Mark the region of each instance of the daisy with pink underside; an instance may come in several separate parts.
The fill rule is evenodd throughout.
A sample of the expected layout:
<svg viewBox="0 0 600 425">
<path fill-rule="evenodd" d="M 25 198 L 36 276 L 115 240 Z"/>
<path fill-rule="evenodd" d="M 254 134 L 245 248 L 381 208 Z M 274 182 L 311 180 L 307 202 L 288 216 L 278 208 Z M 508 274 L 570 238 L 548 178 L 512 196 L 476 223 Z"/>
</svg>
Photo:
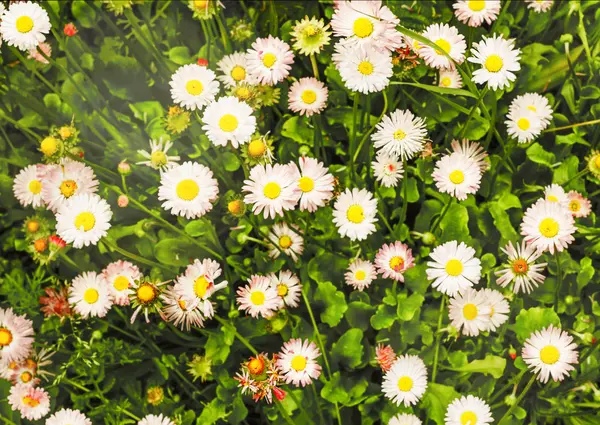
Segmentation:
<svg viewBox="0 0 600 425">
<path fill-rule="evenodd" d="M 130 287 L 141 275 L 138 267 L 127 261 L 119 260 L 110 264 L 103 270 L 102 274 L 108 285 L 109 290 L 113 297 L 114 304 L 119 305 L 129 305 L 129 296 L 131 292 Z"/>
<path fill-rule="evenodd" d="M 318 379 L 321 373 L 321 367 L 316 360 L 321 354 L 315 343 L 308 340 L 292 339 L 285 343 L 277 357 L 277 366 L 282 373 L 282 377 L 287 384 L 291 384 L 303 387 L 312 383 L 312 381 Z"/>
<path fill-rule="evenodd" d="M 289 89 L 288 97 L 289 109 L 294 112 L 310 117 L 314 114 L 320 114 L 326 106 L 328 95 L 328 90 L 322 82 L 312 77 L 298 79 Z"/>
<path fill-rule="evenodd" d="M 31 352 L 34 339 L 33 323 L 23 315 L 21 316 L 14 313 L 12 308 L 4 309 L 0 307 L 0 363 L 18 362 L 26 358 Z"/>
<path fill-rule="evenodd" d="M 397 281 L 404 282 L 404 273 L 410 268 L 414 266 L 414 258 L 412 254 L 412 250 L 405 244 L 398 241 L 389 244 L 385 244 L 381 247 L 376 255 L 375 261 L 375 265 L 377 268 L 377 272 L 382 274 L 383 278 L 390 278 Z"/>
<path fill-rule="evenodd" d="M 334 177 L 323 163 L 314 158 L 303 156 L 298 159 L 298 166 L 292 163 L 289 164 L 297 182 L 297 187 L 301 193 L 299 206 L 301 211 L 315 212 L 319 207 L 323 207 L 330 201 L 333 196 L 334 182 Z"/>
<path fill-rule="evenodd" d="M 38 420 L 45 416 L 50 411 L 50 397 L 44 389 L 38 387 L 38 388 L 22 384 L 18 384 L 11 388 L 8 398 L 8 402 L 13 410 L 18 410 L 23 418 L 30 420 Z"/>
<path fill-rule="evenodd" d="M 591 210 L 591 201 L 578 192 L 574 191 L 569 191 L 567 195 L 568 203 L 568 208 L 572 215 L 572 216 L 577 218 L 586 217 L 590 214 Z"/>
<path fill-rule="evenodd" d="M 541 199 L 526 210 L 520 228 L 526 242 L 530 244 L 535 248 L 542 251 L 548 251 L 552 254 L 556 251 L 560 252 L 567 248 L 574 240 L 573 234 L 576 230 L 573 217 L 568 209 L 556 202 Z"/>
<path fill-rule="evenodd" d="M 377 278 L 377 273 L 374 265 L 370 261 L 355 259 L 349 266 L 345 275 L 345 283 L 362 292 L 365 289 L 369 287 L 373 280 Z"/>
<path fill-rule="evenodd" d="M 458 20 L 472 27 L 480 27 L 484 22 L 489 25 L 490 24 L 497 19 L 501 6 L 501 2 L 498 0 L 458 0 L 452 5 L 455 10 L 455 15 Z"/>
<path fill-rule="evenodd" d="M 284 305 L 276 290 L 271 284 L 270 280 L 267 276 L 252 275 L 248 280 L 249 284 L 237 290 L 237 297 L 238 309 L 244 311 L 255 319 L 259 316 L 265 318 L 269 318 Z"/>
<path fill-rule="evenodd" d="M 508 256 L 508 261 L 505 268 L 495 272 L 498 277 L 496 283 L 502 287 L 506 287 L 514 281 L 513 292 L 516 293 L 522 292 L 529 293 L 543 283 L 546 277 L 540 273 L 545 269 L 547 263 L 542 263 L 536 264 L 535 262 L 543 253 L 523 241 L 515 247 L 511 241 L 501 250 Z"/>
</svg>

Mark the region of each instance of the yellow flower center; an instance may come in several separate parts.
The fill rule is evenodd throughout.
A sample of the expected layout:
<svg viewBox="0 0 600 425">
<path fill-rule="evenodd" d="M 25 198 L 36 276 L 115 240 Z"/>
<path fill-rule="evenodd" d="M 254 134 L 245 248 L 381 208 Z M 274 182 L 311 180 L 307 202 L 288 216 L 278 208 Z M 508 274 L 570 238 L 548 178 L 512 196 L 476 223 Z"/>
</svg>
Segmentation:
<svg viewBox="0 0 600 425">
<path fill-rule="evenodd" d="M 478 310 L 475 304 L 469 303 L 463 307 L 463 315 L 465 319 L 470 321 L 475 319 L 476 318 L 478 314 Z"/>
<path fill-rule="evenodd" d="M 236 91 L 236 95 L 239 99 L 244 100 L 250 98 L 251 93 L 249 89 L 246 87 L 239 87 Z"/>
<path fill-rule="evenodd" d="M 581 209 L 581 205 L 579 201 L 574 199 L 569 202 L 569 210 L 574 211 L 572 212 L 577 212 Z"/>
<path fill-rule="evenodd" d="M 403 130 L 399 129 L 395 131 L 393 135 L 394 139 L 399 141 L 403 140 L 406 136 L 406 134 Z"/>
<path fill-rule="evenodd" d="M 279 238 L 279 246 L 283 249 L 287 249 L 291 247 L 292 245 L 292 240 L 289 236 L 285 235 L 284 235 Z"/>
<path fill-rule="evenodd" d="M 539 226 L 539 230 L 542 235 L 548 238 L 553 238 L 558 234 L 559 230 L 559 225 L 557 221 L 551 218 L 545 218 L 540 222 Z"/>
<path fill-rule="evenodd" d="M 525 259 L 516 259 L 512 264 L 513 272 L 519 275 L 526 274 L 528 270 L 528 265 Z"/>
<path fill-rule="evenodd" d="M 372 34 L 374 27 L 373 23 L 369 19 L 364 17 L 360 17 L 354 21 L 353 27 L 353 31 L 356 36 L 360 38 L 365 38 Z"/>
<path fill-rule="evenodd" d="M 151 284 L 145 283 L 138 287 L 136 294 L 138 299 L 143 303 L 148 303 L 152 301 L 156 298 L 157 294 L 155 289 Z"/>
<path fill-rule="evenodd" d="M 83 212 L 78 214 L 74 222 L 75 227 L 79 230 L 83 229 L 84 232 L 88 232 L 94 228 L 96 221 L 95 217 L 92 213 L 88 212 Z"/>
<path fill-rule="evenodd" d="M 363 270 L 358 270 L 357 272 L 356 270 L 355 276 L 356 280 L 362 281 L 363 280 L 366 278 L 366 272 Z"/>
<path fill-rule="evenodd" d="M 26 396 L 22 398 L 23 404 L 27 405 L 31 407 L 37 407 L 40 403 L 39 401 L 28 396 Z"/>
<path fill-rule="evenodd" d="M 259 306 L 264 304 L 265 300 L 265 294 L 261 291 L 253 291 L 250 297 L 250 300 L 254 305 Z"/>
<path fill-rule="evenodd" d="M 152 165 L 156 167 L 160 167 L 166 165 L 168 161 L 167 156 L 164 152 L 159 150 L 160 151 L 155 151 L 151 153 L 151 161 Z"/>
<path fill-rule="evenodd" d="M 302 371 L 306 368 L 307 362 L 306 358 L 301 355 L 297 355 L 292 359 L 291 363 L 291 367 L 297 372 Z"/>
<path fill-rule="evenodd" d="M 517 126 L 523 131 L 525 131 L 529 129 L 530 125 L 530 123 L 528 119 L 524 118 L 520 118 L 517 122 Z"/>
<path fill-rule="evenodd" d="M 371 75 L 373 71 L 373 66 L 370 62 L 366 61 L 361 61 L 358 66 L 358 71 L 363 75 Z"/>
<path fill-rule="evenodd" d="M 78 187 L 77 183 L 73 180 L 66 180 L 61 183 L 60 187 L 60 191 L 65 198 L 69 198 L 74 194 Z"/>
<path fill-rule="evenodd" d="M 40 227 L 40 223 L 38 221 L 34 220 L 27 222 L 27 228 L 28 232 L 33 233 L 37 232 L 38 231 Z"/>
<path fill-rule="evenodd" d="M 303 31 L 306 36 L 311 37 L 315 36 L 318 32 L 318 30 L 316 26 L 311 24 L 307 26 L 306 26 Z"/>
<path fill-rule="evenodd" d="M 460 419 L 461 425 L 476 425 L 478 419 L 476 414 L 472 411 L 466 411 L 461 414 Z"/>
<path fill-rule="evenodd" d="M 537 112 L 537 110 L 535 106 L 531 105 L 530 105 L 526 107 L 528 108 L 527 109 L 533 112 Z"/>
<path fill-rule="evenodd" d="M 4 347 L 10 345 L 11 341 L 12 343 L 13 337 L 11 331 L 5 328 L 0 328 L 0 347 Z"/>
<path fill-rule="evenodd" d="M 595 166 L 599 168 L 600 168 L 600 155 L 596 155 L 593 161 Z"/>
<path fill-rule="evenodd" d="M 555 364 L 559 360 L 560 356 L 560 352 L 556 347 L 551 345 L 547 345 L 540 350 L 540 358 L 543 363 L 550 365 Z"/>
<path fill-rule="evenodd" d="M 88 288 L 84 293 L 84 294 L 83 298 L 86 303 L 90 304 L 94 304 L 98 301 L 99 297 L 99 293 L 96 289 L 92 288 Z"/>
<path fill-rule="evenodd" d="M 316 100 L 317 96 L 315 91 L 311 90 L 306 90 L 302 93 L 301 97 L 304 103 L 309 104 L 313 104 Z"/>
<path fill-rule="evenodd" d="M 129 281 L 127 277 L 123 276 L 118 276 L 118 277 L 114 279 L 113 285 L 116 290 L 118 291 L 122 291 L 128 288 L 129 286 Z"/>
<path fill-rule="evenodd" d="M 187 311 L 187 304 L 185 300 L 181 299 L 177 301 L 178 305 L 182 311 Z"/>
<path fill-rule="evenodd" d="M 281 283 L 277 285 L 277 292 L 280 297 L 282 297 L 286 296 L 288 292 L 288 288 L 285 284 Z"/>
<path fill-rule="evenodd" d="M 206 8 L 209 2 L 208 0 L 194 0 L 194 7 L 197 8 L 202 9 Z"/>
<path fill-rule="evenodd" d="M 438 39 L 435 44 L 440 47 L 443 51 L 449 54 L 451 49 L 451 47 L 450 43 L 446 40 L 442 38 L 440 39 Z M 438 50 L 437 49 L 435 50 L 437 54 L 443 54 Z"/>
<path fill-rule="evenodd" d="M 49 136 L 42 140 L 40 147 L 40 149 L 44 155 L 49 156 L 51 156 L 58 151 L 58 141 L 56 138 Z"/>
<path fill-rule="evenodd" d="M 275 199 L 279 196 L 281 192 L 281 188 L 280 185 L 274 182 L 268 182 L 264 187 L 263 192 L 264 196 L 270 199 Z"/>
<path fill-rule="evenodd" d="M 304 176 L 299 179 L 298 184 L 301 191 L 305 193 L 310 192 L 314 189 L 314 181 L 311 177 Z"/>
<path fill-rule="evenodd" d="M 558 198 L 557 197 L 553 195 L 548 195 L 546 199 L 549 201 L 554 202 L 558 202 Z"/>
<path fill-rule="evenodd" d="M 493 54 L 486 59 L 486 60 L 484 64 L 485 68 L 490 72 L 497 72 L 501 70 L 503 66 L 503 61 L 501 57 L 497 55 Z"/>
<path fill-rule="evenodd" d="M 464 173 L 460 170 L 455 170 L 450 173 L 449 177 L 450 181 L 454 184 L 460 184 L 464 182 L 464 177 L 465 179 Z"/>
<path fill-rule="evenodd" d="M 223 132 L 232 132 L 238 128 L 238 124 L 239 124 L 237 119 L 234 115 L 230 114 L 225 114 L 220 118 L 219 122 L 219 126 Z"/>
<path fill-rule="evenodd" d="M 485 1 L 483 0 L 471 0 L 469 1 L 468 2 L 468 7 L 473 11 L 477 12 L 483 10 L 485 6 Z M 475 424 L 470 424 L 473 425 Z"/>
<path fill-rule="evenodd" d="M 390 259 L 389 264 L 390 268 L 395 271 L 397 272 L 399 271 L 403 268 L 404 264 L 404 259 L 399 256 L 395 256 Z"/>
<path fill-rule="evenodd" d="M 243 204 L 241 200 L 233 200 L 228 203 L 228 209 L 231 214 L 235 215 L 239 214 L 242 210 L 243 206 Z"/>
<path fill-rule="evenodd" d="M 59 129 L 59 131 L 60 137 L 64 140 L 68 138 L 72 135 L 72 132 L 70 128 L 66 126 L 64 126 Z"/>
<path fill-rule="evenodd" d="M 200 187 L 198 185 L 194 180 L 190 179 L 184 179 L 177 184 L 176 191 L 177 196 L 181 199 L 186 201 L 190 201 L 196 198 L 196 197 L 200 191 Z"/>
<path fill-rule="evenodd" d="M 22 16 L 16 19 L 16 26 L 17 30 L 21 33 L 26 33 L 30 32 L 33 28 L 34 24 L 33 19 L 28 16 Z"/>
<path fill-rule="evenodd" d="M 189 80 L 186 84 L 186 90 L 189 94 L 193 96 L 197 96 L 201 94 L 203 91 L 203 84 L 198 80 Z"/>
<path fill-rule="evenodd" d="M 246 75 L 246 71 L 245 70 L 242 66 L 237 65 L 232 68 L 231 73 L 230 73 L 232 78 L 237 81 L 241 81 L 245 79 Z"/>
<path fill-rule="evenodd" d="M 263 57 L 262 61 L 264 66 L 268 68 L 271 68 L 275 63 L 277 59 L 275 55 L 272 53 L 266 53 Z"/>
<path fill-rule="evenodd" d="M 450 259 L 446 264 L 445 269 L 448 275 L 453 276 L 458 276 L 462 273 L 463 269 L 463 265 L 461 261 L 456 259 Z"/>
<path fill-rule="evenodd" d="M 254 358 L 249 361 L 247 365 L 248 368 L 252 375 L 261 375 L 264 370 L 265 365 L 263 360 L 261 359 L 263 358 L 257 357 L 259 358 Z"/>
<path fill-rule="evenodd" d="M 251 141 L 248 146 L 248 155 L 253 158 L 257 158 L 262 157 L 265 153 L 267 149 L 267 146 L 262 139 L 257 139 L 252 141 Z"/>
<path fill-rule="evenodd" d="M 39 194 L 41 191 L 42 187 L 42 183 L 38 180 L 33 180 L 29 182 L 28 188 L 31 193 L 35 195 Z"/>
<path fill-rule="evenodd" d="M 406 376 L 402 376 L 398 381 L 398 389 L 402 392 L 406 392 L 410 391 L 413 387 L 413 381 L 410 377 Z"/>
<path fill-rule="evenodd" d="M 356 205 L 356 204 L 349 207 L 346 214 L 348 220 L 353 223 L 358 224 L 362 223 L 364 220 L 364 210 L 360 205 Z"/>
<path fill-rule="evenodd" d="M 210 283 L 204 276 L 199 276 L 194 282 L 194 291 L 195 295 L 199 298 L 203 298 L 206 294 L 208 287 L 209 289 Z"/>
<path fill-rule="evenodd" d="M 33 378 L 33 376 L 30 372 L 26 371 L 21 374 L 20 378 L 22 382 L 26 383 L 30 382 Z"/>
<path fill-rule="evenodd" d="M 450 77 L 443 77 L 441 81 L 441 85 L 444 87 L 449 87 L 451 85 L 452 81 Z"/>
</svg>

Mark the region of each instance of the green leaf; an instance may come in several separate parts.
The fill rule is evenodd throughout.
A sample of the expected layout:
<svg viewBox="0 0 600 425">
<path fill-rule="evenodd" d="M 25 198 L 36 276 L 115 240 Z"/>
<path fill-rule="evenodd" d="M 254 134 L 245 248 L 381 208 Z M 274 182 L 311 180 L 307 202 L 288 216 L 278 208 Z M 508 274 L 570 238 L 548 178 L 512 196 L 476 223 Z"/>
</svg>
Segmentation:
<svg viewBox="0 0 600 425">
<path fill-rule="evenodd" d="M 325 311 L 322 312 L 320 316 L 322 321 L 332 327 L 336 326 L 341 320 L 348 307 L 346 303 L 345 297 L 343 292 L 337 290 L 337 289 L 331 282 L 327 281 L 328 282 L 318 282 L 318 288 L 315 293 L 314 299 L 321 302 L 326 306 Z"/>
<path fill-rule="evenodd" d="M 580 268 L 576 279 L 578 292 L 582 291 L 583 288 L 591 281 L 595 274 L 595 268 L 593 267 L 591 258 L 587 257 L 583 257 L 580 262 Z"/>
<path fill-rule="evenodd" d="M 375 330 L 379 330 L 383 329 L 388 328 L 395 322 L 396 318 L 396 308 L 383 304 L 378 306 L 376 314 L 372 316 L 370 322 L 372 326 Z"/>
<path fill-rule="evenodd" d="M 344 333 L 332 347 L 332 359 L 348 367 L 353 369 L 357 367 L 362 363 L 363 349 L 363 342 L 362 344 L 363 332 L 359 329 L 350 329 Z"/>
<path fill-rule="evenodd" d="M 216 423 L 222 419 L 227 418 L 227 405 L 223 402 L 216 398 L 214 398 L 210 403 L 205 406 L 200 415 L 197 419 L 196 424 L 199 425 L 211 425 Z"/>
<path fill-rule="evenodd" d="M 439 425 L 445 425 L 445 416 L 447 408 L 453 400 L 461 396 L 455 391 L 453 387 L 434 383 L 429 383 L 428 387 L 423 399 L 422 403 L 428 414 L 429 418 Z"/>
<path fill-rule="evenodd" d="M 397 298 L 397 315 L 400 320 L 404 322 L 412 320 L 416 315 L 418 319 L 418 312 L 419 312 L 424 300 L 424 296 L 418 293 L 414 293 L 408 297 L 406 293 L 400 293 Z"/>
<path fill-rule="evenodd" d="M 157 260 L 162 263 L 173 266 L 187 266 L 191 257 L 193 257 L 194 245 L 182 241 L 176 238 L 168 238 L 160 241 L 154 246 L 154 254 Z"/>
<path fill-rule="evenodd" d="M 467 241 L 470 239 L 468 226 L 469 216 L 467 208 L 458 203 L 453 203 L 453 204 L 443 218 L 439 226 L 443 233 L 442 240 L 439 242 L 444 242 L 454 240 L 463 241 Z"/>
<path fill-rule="evenodd" d="M 521 310 L 515 321 L 514 330 L 519 340 L 522 342 L 530 336 L 533 332 L 538 331 L 552 324 L 555 326 L 560 327 L 560 318 L 554 310 L 549 308 L 534 307 L 527 310 Z"/>
<path fill-rule="evenodd" d="M 487 353 L 485 358 L 481 360 L 475 360 L 463 366 L 456 368 L 452 368 L 453 371 L 471 373 L 481 373 L 492 376 L 494 378 L 498 379 L 502 377 L 506 366 L 506 359 Z"/>
<path fill-rule="evenodd" d="M 76 20 L 77 24 L 85 28 L 93 28 L 96 26 L 98 21 L 96 17 L 96 13 L 95 9 L 86 2 L 82 0 L 74 0 L 71 6 L 71 10 Z"/>
<path fill-rule="evenodd" d="M 526 151 L 527 157 L 532 161 L 536 163 L 550 167 L 557 161 L 554 154 L 545 150 L 540 144 L 536 142 L 529 147 Z"/>
<path fill-rule="evenodd" d="M 390 85 L 405 85 L 417 87 L 431 92 L 448 95 L 461 96 L 465 96 L 477 99 L 477 96 L 466 90 L 442 87 L 431 85 L 422 84 L 418 83 L 402 82 L 395 81 L 390 83 Z"/>
<path fill-rule="evenodd" d="M 313 129 L 309 128 L 302 117 L 297 116 L 293 116 L 285 121 L 282 126 L 281 135 L 302 144 L 307 144 L 312 146 L 313 142 L 314 133 Z"/>
<path fill-rule="evenodd" d="M 355 301 L 348 304 L 348 309 L 345 314 L 346 319 L 352 328 L 358 328 L 364 331 L 368 330 L 369 324 L 369 320 L 372 315 L 375 308 L 367 303 L 359 301 Z"/>
<path fill-rule="evenodd" d="M 322 389 L 320 394 L 323 398 L 331 403 L 339 403 L 344 404 L 350 398 L 347 392 L 340 382 L 341 380 L 341 376 L 340 372 L 335 372 L 332 377 L 330 381 L 326 381 L 326 382 Z"/>
<path fill-rule="evenodd" d="M 234 154 L 230 152 L 226 152 L 222 154 L 221 159 L 224 164 L 224 166 L 225 170 L 229 172 L 233 172 L 239 169 L 241 165 L 241 163 L 238 157 Z"/>
<path fill-rule="evenodd" d="M 168 53 L 168 56 L 171 61 L 179 65 L 184 65 L 192 63 L 193 59 L 190 54 L 189 49 L 185 46 L 178 46 L 170 49 Z"/>
</svg>

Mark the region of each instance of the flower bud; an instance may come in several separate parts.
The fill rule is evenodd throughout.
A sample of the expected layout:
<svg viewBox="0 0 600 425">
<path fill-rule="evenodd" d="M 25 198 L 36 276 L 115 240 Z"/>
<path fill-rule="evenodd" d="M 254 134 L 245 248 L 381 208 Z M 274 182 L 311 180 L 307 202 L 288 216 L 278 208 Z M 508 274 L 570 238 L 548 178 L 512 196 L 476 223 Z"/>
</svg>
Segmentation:
<svg viewBox="0 0 600 425">
<path fill-rule="evenodd" d="M 430 232 L 424 232 L 422 236 L 422 240 L 423 244 L 428 245 L 428 246 L 432 245 L 436 242 L 436 238 L 434 234 Z"/>
<path fill-rule="evenodd" d="M 299 153 L 300 155 L 305 156 L 309 154 L 311 150 L 311 148 L 307 145 L 301 145 L 299 149 Z"/>
<path fill-rule="evenodd" d="M 28 220 L 26 227 L 28 232 L 30 233 L 34 233 L 38 231 L 40 227 L 40 225 L 39 221 L 33 219 L 29 221 Z"/>
<path fill-rule="evenodd" d="M 147 393 L 147 402 L 152 405 L 154 406 L 158 406 L 159 405 L 163 402 L 164 398 L 164 390 L 159 386 L 152 386 L 148 388 Z"/>
<path fill-rule="evenodd" d="M 516 401 L 517 397 L 514 394 L 510 394 L 504 398 L 504 401 L 505 405 L 510 406 L 514 405 Z"/>
<path fill-rule="evenodd" d="M 78 32 L 77 28 L 76 27 L 73 23 L 67 23 L 64 27 L 63 33 L 68 37 L 71 37 L 77 34 Z"/>
<path fill-rule="evenodd" d="M 564 300 L 566 305 L 571 305 L 573 304 L 575 300 L 573 296 L 569 295 L 567 295 Z"/>
<path fill-rule="evenodd" d="M 57 153 L 62 144 L 62 142 L 56 138 L 52 137 L 53 136 L 48 136 L 42 140 L 40 146 L 40 150 L 45 156 L 49 157 Z"/>
<path fill-rule="evenodd" d="M 48 243 L 46 239 L 44 238 L 43 238 L 36 240 L 34 243 L 34 249 L 38 252 L 40 253 L 45 251 L 47 249 Z"/>
<path fill-rule="evenodd" d="M 512 360 L 515 360 L 517 356 L 517 354 L 516 350 L 512 347 L 511 347 L 508 352 L 509 356 Z"/>
<path fill-rule="evenodd" d="M 207 60 L 204 58 L 198 58 L 197 63 L 200 66 L 207 67 L 208 65 L 208 60 Z"/>
<path fill-rule="evenodd" d="M 103 335 L 103 333 L 99 330 L 94 330 L 92 334 L 92 339 L 97 340 L 102 339 Z"/>
<path fill-rule="evenodd" d="M 120 175 L 127 176 L 131 174 L 131 165 L 124 160 L 119 163 L 117 168 Z"/>
<path fill-rule="evenodd" d="M 120 208 L 124 208 L 128 206 L 129 202 L 128 196 L 123 194 L 118 197 L 117 203 Z"/>
</svg>

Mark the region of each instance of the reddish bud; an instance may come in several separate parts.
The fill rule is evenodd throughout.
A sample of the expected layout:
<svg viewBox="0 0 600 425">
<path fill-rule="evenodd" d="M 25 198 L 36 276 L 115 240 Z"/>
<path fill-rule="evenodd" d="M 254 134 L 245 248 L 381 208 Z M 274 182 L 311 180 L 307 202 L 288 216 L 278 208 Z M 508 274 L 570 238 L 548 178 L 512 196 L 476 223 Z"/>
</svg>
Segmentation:
<svg viewBox="0 0 600 425">
<path fill-rule="evenodd" d="M 34 242 L 34 249 L 38 252 L 44 252 L 47 248 L 47 240 L 43 238 L 41 239 L 39 239 Z"/>
<path fill-rule="evenodd" d="M 273 387 L 273 392 L 277 400 L 281 401 L 285 398 L 286 394 L 287 393 L 283 390 L 277 387 Z"/>
<path fill-rule="evenodd" d="M 508 352 L 509 356 L 512 360 L 515 360 L 517 356 L 517 353 L 515 349 L 511 346 L 511 347 Z"/>
<path fill-rule="evenodd" d="M 197 63 L 197 64 L 201 66 L 206 67 L 208 66 L 208 61 L 206 59 L 202 58 L 198 58 Z"/>
<path fill-rule="evenodd" d="M 71 37 L 77 34 L 79 32 L 73 23 L 69 23 L 67 24 L 66 24 L 63 31 L 66 36 Z"/>
<path fill-rule="evenodd" d="M 58 248 L 60 249 L 65 247 L 68 244 L 63 239 L 56 235 L 53 235 L 49 237 L 49 239 L 50 243 L 54 245 Z"/>
<path fill-rule="evenodd" d="M 117 200 L 117 203 L 120 208 L 124 208 L 128 206 L 129 202 L 129 200 L 127 196 L 123 194 L 119 196 Z"/>
</svg>

